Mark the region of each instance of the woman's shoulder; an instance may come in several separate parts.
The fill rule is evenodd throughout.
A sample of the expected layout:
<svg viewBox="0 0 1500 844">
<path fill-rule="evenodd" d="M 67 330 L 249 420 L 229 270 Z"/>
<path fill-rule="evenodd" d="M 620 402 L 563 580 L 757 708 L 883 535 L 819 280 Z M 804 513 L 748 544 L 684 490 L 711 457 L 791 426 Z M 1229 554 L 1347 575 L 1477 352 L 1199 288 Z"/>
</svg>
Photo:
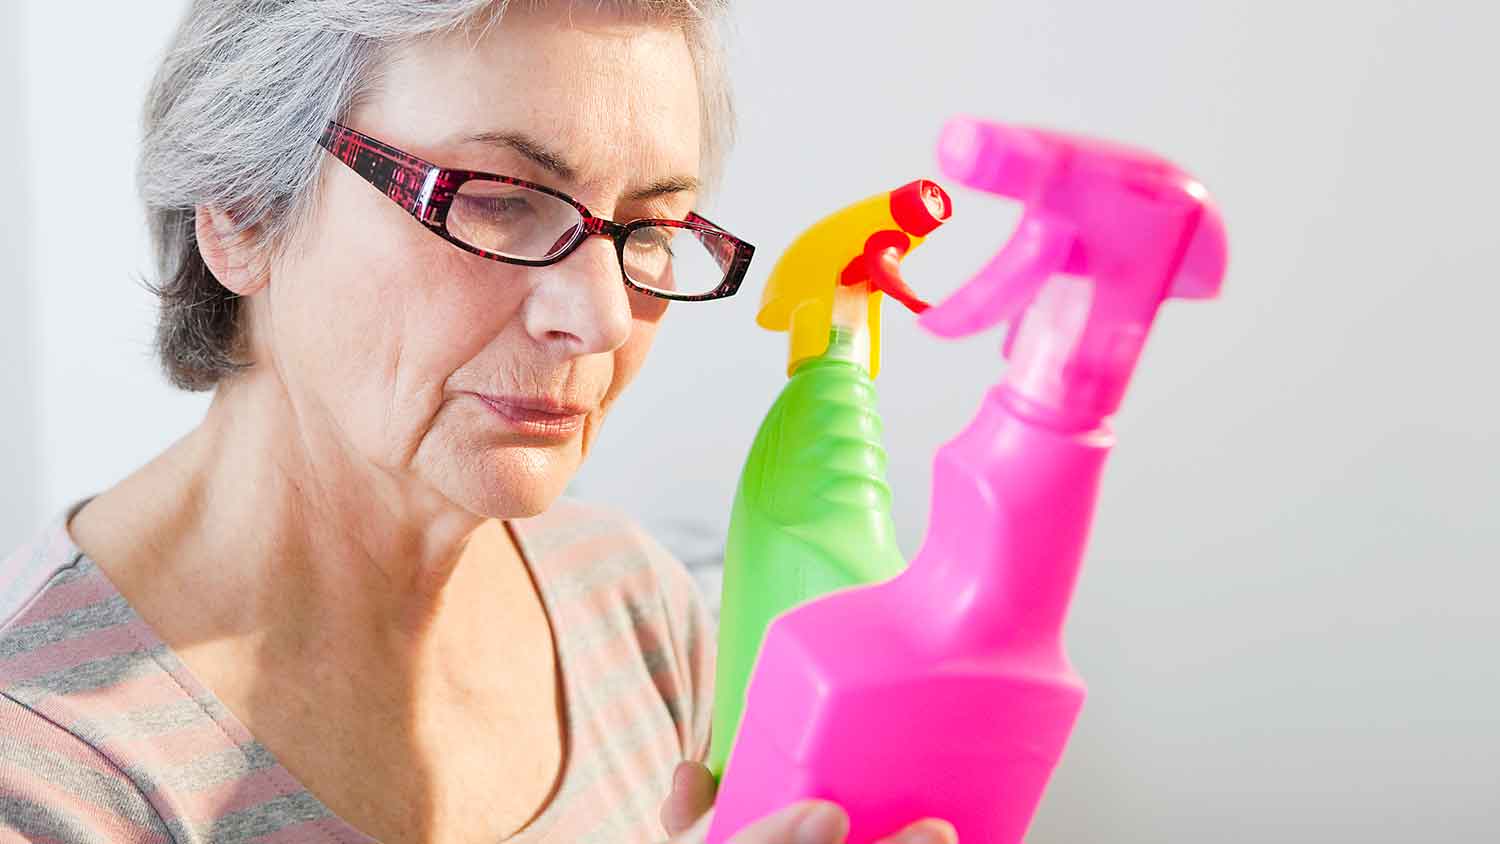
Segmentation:
<svg viewBox="0 0 1500 844">
<path fill-rule="evenodd" d="M 23 617 L 34 613 L 36 604 L 44 598 L 49 589 L 78 576 L 78 565 L 83 555 L 72 541 L 66 529 L 67 514 L 55 518 L 27 542 L 0 559 L 0 638 Z"/>
<path fill-rule="evenodd" d="M 169 841 L 167 829 L 140 789 L 112 759 L 84 738 L 89 723 L 69 703 L 93 677 L 122 671 L 140 655 L 134 643 L 107 651 L 94 647 L 129 622 L 122 601 L 71 540 L 66 529 L 66 516 L 60 516 L 29 542 L 0 561 L 0 766 L 7 774 L 0 800 L 0 828 L 18 829 L 31 840 Z"/>
<path fill-rule="evenodd" d="M 712 633 L 712 618 L 701 591 L 685 565 L 632 517 L 616 508 L 564 497 L 539 517 L 511 522 L 512 530 L 551 609 L 581 627 L 609 626 L 614 634 L 628 632 L 669 641 L 683 648 L 698 649 L 698 640 Z"/>
<path fill-rule="evenodd" d="M 75 735 L 83 712 L 69 707 L 87 699 L 90 710 L 110 706 L 111 697 L 99 693 L 116 681 L 133 677 L 153 661 L 152 649 L 145 641 L 141 622 L 109 580 L 70 539 L 65 516 L 55 520 L 32 541 L 0 561 L 0 696 Z"/>
<path fill-rule="evenodd" d="M 702 759 L 707 751 L 714 663 L 714 626 L 706 605 L 686 567 L 634 519 L 616 509 L 564 498 L 539 517 L 511 523 L 561 633 L 559 647 L 565 653 L 603 673 L 612 673 L 628 664 L 636 667 L 643 683 L 653 685 L 673 724 L 681 758 Z"/>
<path fill-rule="evenodd" d="M 16 696 L 17 685 L 37 685 L 104 656 L 134 653 L 144 648 L 136 638 L 117 633 L 134 630 L 137 619 L 124 597 L 72 539 L 67 522 L 77 506 L 56 517 L 28 542 L 0 560 L 0 691 Z"/>
<path fill-rule="evenodd" d="M 0 694 L 0 766 L 6 771 L 5 786 L 0 795 L 0 828 L 15 831 L 34 841 L 57 841 L 170 842 L 173 838 L 159 814 L 139 788 L 111 760 L 83 740 L 5 694 Z"/>
<path fill-rule="evenodd" d="M 687 568 L 631 516 L 613 507 L 564 497 L 539 516 L 510 522 L 522 550 L 540 578 L 569 594 L 607 589 L 654 595 L 664 590 L 680 600 L 696 597 Z"/>
</svg>

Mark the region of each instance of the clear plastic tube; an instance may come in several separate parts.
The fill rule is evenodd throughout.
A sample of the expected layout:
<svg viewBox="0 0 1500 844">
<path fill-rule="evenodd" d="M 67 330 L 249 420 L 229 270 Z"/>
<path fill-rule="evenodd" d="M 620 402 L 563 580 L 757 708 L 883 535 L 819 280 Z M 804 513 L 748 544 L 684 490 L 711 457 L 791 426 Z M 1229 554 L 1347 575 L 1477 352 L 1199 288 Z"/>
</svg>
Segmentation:
<svg viewBox="0 0 1500 844">
<path fill-rule="evenodd" d="M 852 361 L 868 372 L 870 368 L 870 341 L 868 327 L 870 289 L 866 283 L 850 286 L 838 285 L 834 295 L 829 343 L 825 358 Z"/>
</svg>

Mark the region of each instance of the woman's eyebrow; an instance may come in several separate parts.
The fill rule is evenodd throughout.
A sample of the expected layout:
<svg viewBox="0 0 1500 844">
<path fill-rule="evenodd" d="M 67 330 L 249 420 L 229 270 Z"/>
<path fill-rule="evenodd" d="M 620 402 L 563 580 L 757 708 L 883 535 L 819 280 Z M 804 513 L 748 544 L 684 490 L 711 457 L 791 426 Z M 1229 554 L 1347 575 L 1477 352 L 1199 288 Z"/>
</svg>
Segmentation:
<svg viewBox="0 0 1500 844">
<path fill-rule="evenodd" d="M 543 144 L 522 132 L 510 131 L 487 131 L 464 136 L 462 143 L 477 143 L 504 148 L 515 152 L 530 160 L 564 181 L 575 184 L 579 181 L 577 170 L 566 161 L 562 155 L 549 149 Z M 698 178 L 690 176 L 673 176 L 658 180 L 645 187 L 631 192 L 627 198 L 633 201 L 641 201 L 684 192 L 698 192 L 702 184 Z"/>
<path fill-rule="evenodd" d="M 498 131 L 474 133 L 463 138 L 463 143 L 478 143 L 505 148 L 516 152 L 540 166 L 564 181 L 577 183 L 577 171 L 559 154 L 549 149 L 543 144 L 521 132 Z"/>
<path fill-rule="evenodd" d="M 627 198 L 633 201 L 640 201 L 685 192 L 697 192 L 702 185 L 698 178 L 689 176 L 674 176 L 659 180 L 643 188 L 631 192 Z"/>
</svg>

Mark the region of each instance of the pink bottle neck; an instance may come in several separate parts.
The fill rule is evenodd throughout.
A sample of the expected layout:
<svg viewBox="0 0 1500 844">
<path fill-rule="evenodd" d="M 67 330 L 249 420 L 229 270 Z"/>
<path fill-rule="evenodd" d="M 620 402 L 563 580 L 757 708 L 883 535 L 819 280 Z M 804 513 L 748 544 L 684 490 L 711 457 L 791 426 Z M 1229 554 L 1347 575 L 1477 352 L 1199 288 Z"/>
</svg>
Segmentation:
<svg viewBox="0 0 1500 844">
<path fill-rule="evenodd" d="M 1114 441 L 1103 422 L 1080 426 L 1042 414 L 1003 385 L 990 390 L 972 424 L 938 451 L 934 467 L 932 509 L 927 539 L 906 574 L 899 578 L 906 602 L 920 605 L 917 616 L 935 622 L 925 631 L 946 654 L 962 650 L 974 655 L 1010 648 L 1051 648 L 1060 656 L 1060 637 L 1091 526 L 1103 463 Z"/>
</svg>

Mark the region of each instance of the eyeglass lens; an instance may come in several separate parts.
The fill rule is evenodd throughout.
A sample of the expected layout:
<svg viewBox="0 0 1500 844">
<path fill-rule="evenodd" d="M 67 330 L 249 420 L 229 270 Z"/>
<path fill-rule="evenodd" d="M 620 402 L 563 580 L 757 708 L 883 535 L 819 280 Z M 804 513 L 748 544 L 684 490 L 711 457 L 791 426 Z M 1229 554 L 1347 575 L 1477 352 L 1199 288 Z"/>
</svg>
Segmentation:
<svg viewBox="0 0 1500 844">
<path fill-rule="evenodd" d="M 469 245 L 504 256 L 526 260 L 547 260 L 561 253 L 575 238 L 584 221 L 576 208 L 557 197 L 519 185 L 486 180 L 469 180 L 459 188 L 445 221 L 449 234 Z M 695 229 L 653 225 L 632 225 L 622 254 L 625 274 L 634 284 L 659 292 L 692 295 L 710 293 L 722 283 L 733 258 L 734 244 L 723 236 Z"/>
</svg>

